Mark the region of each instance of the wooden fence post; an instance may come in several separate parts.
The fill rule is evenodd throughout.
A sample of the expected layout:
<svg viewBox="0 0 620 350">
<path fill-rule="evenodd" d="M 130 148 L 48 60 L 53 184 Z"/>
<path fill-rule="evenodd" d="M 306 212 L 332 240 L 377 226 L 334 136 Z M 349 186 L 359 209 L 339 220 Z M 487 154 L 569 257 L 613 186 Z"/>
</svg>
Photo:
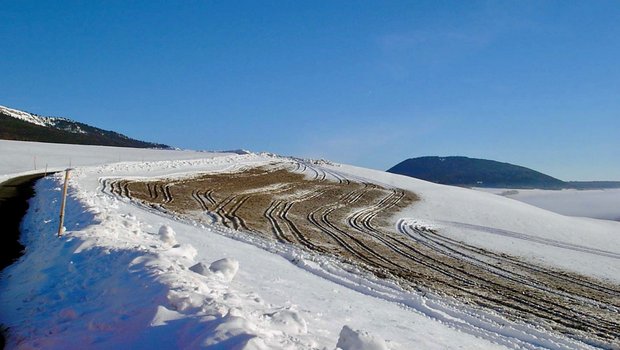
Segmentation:
<svg viewBox="0 0 620 350">
<path fill-rule="evenodd" d="M 65 170 L 65 176 L 63 192 L 60 212 L 60 216 L 58 232 L 58 237 L 59 237 L 63 234 L 64 217 L 66 201 L 68 182 L 69 175 L 71 170 L 70 168 Z"/>
</svg>

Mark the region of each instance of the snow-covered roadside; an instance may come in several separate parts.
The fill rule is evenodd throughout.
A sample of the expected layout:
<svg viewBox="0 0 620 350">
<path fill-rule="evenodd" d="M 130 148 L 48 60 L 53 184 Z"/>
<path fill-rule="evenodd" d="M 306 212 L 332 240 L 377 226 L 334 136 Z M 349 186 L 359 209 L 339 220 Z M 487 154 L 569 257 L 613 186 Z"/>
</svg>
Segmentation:
<svg viewBox="0 0 620 350">
<path fill-rule="evenodd" d="M 566 190 L 540 190 L 504 189 L 476 188 L 476 190 L 497 194 L 564 215 L 610 220 L 620 221 L 620 189 L 584 190 L 564 189 Z"/>
<path fill-rule="evenodd" d="M 4 181 L 9 178 L 32 173 L 43 173 L 47 168 L 48 172 L 63 170 L 70 167 L 98 165 L 130 161 L 144 161 L 177 160 L 211 158 L 225 153 L 210 153 L 191 151 L 146 149 L 100 146 L 74 145 L 33 142 L 0 140 L 0 182 Z"/>
<path fill-rule="evenodd" d="M 37 195 L 24 222 L 23 239 L 28 251 L 20 262 L 8 269 L 4 280 L 2 299 L 4 322 L 12 331 L 9 346 L 24 348 L 159 348 L 190 348 L 213 345 L 233 348 L 241 344 L 251 344 L 256 349 L 267 345 L 278 347 L 285 344 L 269 343 L 274 337 L 256 338 L 259 328 L 231 305 L 230 297 L 256 302 L 254 296 L 230 294 L 229 286 L 231 274 L 221 274 L 222 268 L 200 274 L 190 271 L 197 253 L 195 248 L 187 244 L 177 244 L 172 230 L 163 235 L 131 214 L 117 214 L 118 205 L 106 197 L 83 199 L 78 191 L 73 190 L 68 203 L 66 225 L 66 236 L 60 239 L 53 237 L 53 214 L 46 210 L 51 205 L 58 204 L 60 191 L 58 179 L 44 179 L 37 186 Z M 271 319 L 285 321 L 294 319 L 295 313 L 275 310 Z"/>
</svg>

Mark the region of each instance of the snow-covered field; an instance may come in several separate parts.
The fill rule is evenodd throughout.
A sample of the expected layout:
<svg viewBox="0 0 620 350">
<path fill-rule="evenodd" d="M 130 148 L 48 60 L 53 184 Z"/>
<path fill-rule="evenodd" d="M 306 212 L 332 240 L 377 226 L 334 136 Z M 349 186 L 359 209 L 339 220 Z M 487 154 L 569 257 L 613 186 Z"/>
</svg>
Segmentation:
<svg viewBox="0 0 620 350">
<path fill-rule="evenodd" d="M 477 188 L 479 190 L 505 196 L 505 197 L 513 199 L 564 215 L 594 218 L 600 219 L 620 221 L 620 189 L 584 190 L 564 189 L 566 190 L 531 190 L 499 189 Z"/>
<path fill-rule="evenodd" d="M 220 171 L 246 165 L 262 165 L 273 159 L 271 155 L 243 155 L 89 147 L 0 141 L 0 173 L 8 177 L 33 170 L 33 157 L 46 160 L 49 167 L 64 168 L 69 157 L 73 166 L 64 235 L 60 240 L 55 236 L 62 181 L 61 173 L 40 181 L 22 226 L 26 253 L 18 262 L 5 270 L 0 287 L 0 322 L 9 327 L 9 346 L 24 348 L 129 348 L 298 349 L 351 349 L 540 348 L 557 349 L 620 346 L 570 338 L 544 330 L 536 325 L 508 321 L 499 313 L 475 310 L 450 299 L 401 290 L 397 284 L 371 277 L 361 271 L 326 257 L 304 253 L 294 248 L 252 239 L 242 234 L 149 211 L 102 191 L 101 178 L 170 176 L 201 171 Z M 411 190 L 422 199 L 395 217 L 435 227 L 456 239 L 544 265 L 558 267 L 620 284 L 620 222 L 566 217 L 488 193 L 433 184 L 410 178 L 346 165 L 322 166 L 360 179 Z"/>
<path fill-rule="evenodd" d="M 43 173 L 46 169 L 50 172 L 78 166 L 98 165 L 130 161 L 145 161 L 197 159 L 214 156 L 211 154 L 206 156 L 204 152 L 171 150 L 162 150 L 97 146 L 74 146 L 61 144 L 0 140 L 0 182 L 12 176 L 34 173 Z"/>
</svg>

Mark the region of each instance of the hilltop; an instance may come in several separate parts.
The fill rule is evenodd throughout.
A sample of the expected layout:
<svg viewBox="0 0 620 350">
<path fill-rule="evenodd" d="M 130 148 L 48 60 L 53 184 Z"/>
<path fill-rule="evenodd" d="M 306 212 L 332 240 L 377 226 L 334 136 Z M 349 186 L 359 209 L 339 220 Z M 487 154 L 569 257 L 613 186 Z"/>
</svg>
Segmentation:
<svg viewBox="0 0 620 350">
<path fill-rule="evenodd" d="M 491 160 L 479 159 L 458 156 L 446 157 L 429 156 L 407 159 L 386 171 L 392 173 L 405 175 L 441 184 L 471 187 L 495 187 L 518 188 L 562 188 L 566 185 L 564 181 L 525 167 Z"/>
<path fill-rule="evenodd" d="M 141 148 L 160 148 L 167 149 L 171 147 L 161 144 L 137 140 L 114 131 L 105 130 L 66 118 L 56 117 L 47 117 L 2 106 L 0 106 L 0 139 L 23 141 L 30 141 L 54 143 L 109 146 Z"/>
</svg>

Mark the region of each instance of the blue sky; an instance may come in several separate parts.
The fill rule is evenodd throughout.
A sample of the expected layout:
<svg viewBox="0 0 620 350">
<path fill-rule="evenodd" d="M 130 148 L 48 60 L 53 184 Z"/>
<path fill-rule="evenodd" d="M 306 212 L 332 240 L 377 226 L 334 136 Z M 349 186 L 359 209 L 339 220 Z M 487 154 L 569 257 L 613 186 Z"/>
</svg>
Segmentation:
<svg viewBox="0 0 620 350">
<path fill-rule="evenodd" d="M 384 170 L 404 159 L 426 155 L 460 155 L 504 161 L 531 167 L 565 180 L 620 179 L 620 3 L 616 1 L 306 1 L 175 1 L 3 1 L 0 10 L 0 104 L 41 114 L 63 116 L 139 138 L 191 149 L 244 149 L 327 159 Z"/>
</svg>

